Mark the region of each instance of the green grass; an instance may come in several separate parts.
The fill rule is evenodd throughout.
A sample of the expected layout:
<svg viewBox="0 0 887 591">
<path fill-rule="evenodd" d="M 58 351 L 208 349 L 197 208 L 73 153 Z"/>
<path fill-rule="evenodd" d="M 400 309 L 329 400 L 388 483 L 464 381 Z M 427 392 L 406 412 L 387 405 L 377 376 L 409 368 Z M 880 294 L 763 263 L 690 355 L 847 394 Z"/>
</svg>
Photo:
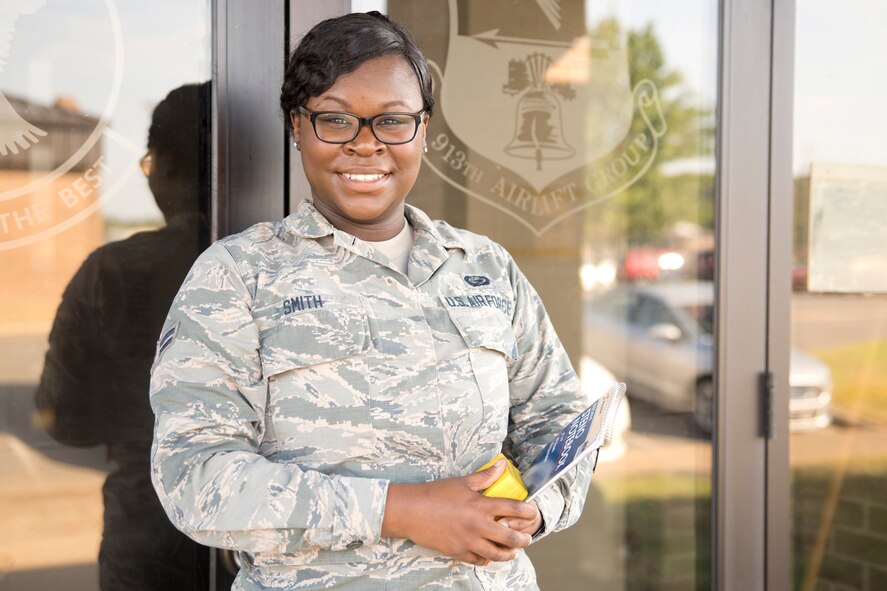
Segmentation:
<svg viewBox="0 0 887 591">
<path fill-rule="evenodd" d="M 708 591 L 711 587 L 711 488 L 707 475 L 666 473 L 658 475 L 634 475 L 618 479 L 603 479 L 593 486 L 582 518 L 576 526 L 533 546 L 531 556 L 536 564 L 542 588 L 563 591 L 585 591 L 589 589 L 622 589 L 626 591 Z M 847 558 L 833 548 L 833 535 L 848 528 L 865 529 L 862 505 L 868 503 L 883 507 L 882 493 L 887 477 L 887 456 L 879 460 L 857 458 L 840 465 L 825 464 L 792 470 L 791 510 L 792 550 L 791 589 L 801 591 L 804 579 L 811 575 L 813 583 L 843 584 L 846 589 L 857 588 L 852 583 L 865 577 L 861 563 Z M 887 555 L 870 565 L 887 571 Z"/>
<path fill-rule="evenodd" d="M 591 589 L 620 589 L 627 591 L 709 591 L 711 587 L 710 573 L 711 563 L 710 543 L 711 519 L 710 479 L 706 475 L 667 473 L 663 474 L 634 475 L 616 479 L 603 479 L 591 489 L 583 516 L 576 525 L 531 547 L 530 555 L 536 565 L 541 588 L 562 591 L 587 591 Z"/>
<path fill-rule="evenodd" d="M 833 393 L 833 403 L 839 412 L 846 414 L 848 418 L 879 422 L 887 422 L 887 340 L 877 340 L 836 347 L 822 348 L 815 351 L 815 355 L 830 367 L 834 384 Z"/>
<path fill-rule="evenodd" d="M 711 477 L 707 474 L 700 474 L 690 475 L 664 472 L 657 474 L 651 474 L 621 478 L 602 479 L 598 484 L 604 498 L 609 503 L 628 503 L 634 501 L 655 501 L 659 502 L 676 498 L 709 497 L 711 493 Z"/>
</svg>

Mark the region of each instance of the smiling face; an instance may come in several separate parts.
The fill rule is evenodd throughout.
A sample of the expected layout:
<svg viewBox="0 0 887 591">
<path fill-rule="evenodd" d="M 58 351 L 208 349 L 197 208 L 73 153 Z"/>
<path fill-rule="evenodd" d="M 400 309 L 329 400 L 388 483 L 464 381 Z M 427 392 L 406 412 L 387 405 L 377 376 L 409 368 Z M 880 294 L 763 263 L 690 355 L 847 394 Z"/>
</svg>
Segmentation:
<svg viewBox="0 0 887 591">
<path fill-rule="evenodd" d="M 415 138 L 407 144 L 388 145 L 378 141 L 368 126 L 363 126 L 355 139 L 345 144 L 331 144 L 320 141 L 314 133 L 308 116 L 295 111 L 290 113 L 295 140 L 301 144 L 302 164 L 311 189 L 315 207 L 337 228 L 365 240 L 380 241 L 394 237 L 403 227 L 405 198 L 415 183 L 420 167 L 428 119 L 424 117 Z M 423 103 L 417 77 L 408 63 L 399 56 L 391 55 L 368 60 L 351 73 L 340 76 L 333 85 L 319 96 L 309 98 L 305 106 L 309 111 L 346 111 L 365 118 L 385 112 L 417 112 L 423 108 Z"/>
</svg>

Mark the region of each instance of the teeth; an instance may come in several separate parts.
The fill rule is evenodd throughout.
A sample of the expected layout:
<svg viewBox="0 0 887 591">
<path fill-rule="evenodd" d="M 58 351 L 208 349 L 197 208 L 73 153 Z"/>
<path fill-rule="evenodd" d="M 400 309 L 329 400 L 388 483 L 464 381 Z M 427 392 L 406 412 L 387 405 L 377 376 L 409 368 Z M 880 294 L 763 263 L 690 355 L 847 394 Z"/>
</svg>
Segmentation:
<svg viewBox="0 0 887 591">
<path fill-rule="evenodd" d="M 345 177 L 351 180 L 362 182 L 366 182 L 379 180 L 385 176 L 385 174 L 358 174 L 342 173 Z"/>
</svg>

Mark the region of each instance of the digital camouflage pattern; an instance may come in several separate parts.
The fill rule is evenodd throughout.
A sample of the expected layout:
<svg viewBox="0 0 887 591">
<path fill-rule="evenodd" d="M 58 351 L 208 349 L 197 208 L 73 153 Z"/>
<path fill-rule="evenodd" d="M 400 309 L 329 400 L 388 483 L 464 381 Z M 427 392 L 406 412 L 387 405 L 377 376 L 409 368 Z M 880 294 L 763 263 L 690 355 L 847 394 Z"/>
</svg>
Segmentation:
<svg viewBox="0 0 887 591">
<path fill-rule="evenodd" d="M 151 401 L 156 417 L 152 478 L 163 505 L 176 526 L 202 544 L 239 550 L 243 565 L 234 589 L 445 589 L 524 590 L 537 588 L 533 567 L 523 551 L 512 561 L 478 568 L 440 555 L 404 539 L 380 538 L 388 482 L 421 482 L 470 474 L 503 449 L 522 467 L 588 402 L 538 297 L 506 251 L 488 239 L 431 220 L 419 210 L 406 206 L 415 237 L 406 277 L 369 244 L 337 230 L 307 201 L 295 213 L 279 223 L 263 223 L 214 244 L 198 259 L 176 297 L 163 330 L 151 378 Z M 580 515 L 592 470 L 591 458 L 538 498 L 547 533 L 572 525 Z"/>
</svg>

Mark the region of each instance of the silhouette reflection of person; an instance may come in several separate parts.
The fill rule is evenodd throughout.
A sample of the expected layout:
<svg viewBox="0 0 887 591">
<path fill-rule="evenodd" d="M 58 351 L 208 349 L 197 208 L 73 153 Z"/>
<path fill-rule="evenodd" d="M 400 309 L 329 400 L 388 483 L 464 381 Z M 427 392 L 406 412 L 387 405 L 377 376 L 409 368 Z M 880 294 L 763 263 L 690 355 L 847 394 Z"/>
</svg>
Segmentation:
<svg viewBox="0 0 887 591">
<path fill-rule="evenodd" d="M 187 590 L 208 588 L 208 551 L 177 531 L 165 515 L 150 481 L 150 454 L 154 418 L 149 403 L 149 376 L 158 337 L 171 302 L 195 258 L 207 245 L 206 211 L 209 192 L 208 164 L 209 83 L 175 88 L 154 110 L 148 137 L 148 151 L 140 164 L 167 225 L 158 230 L 138 233 L 124 240 L 107 244 L 91 253 L 65 290 L 49 339 L 49 348 L 35 401 L 47 432 L 62 444 L 81 447 L 106 444 L 108 459 L 116 465 L 103 485 L 104 523 L 99 559 L 101 590 Z"/>
</svg>

